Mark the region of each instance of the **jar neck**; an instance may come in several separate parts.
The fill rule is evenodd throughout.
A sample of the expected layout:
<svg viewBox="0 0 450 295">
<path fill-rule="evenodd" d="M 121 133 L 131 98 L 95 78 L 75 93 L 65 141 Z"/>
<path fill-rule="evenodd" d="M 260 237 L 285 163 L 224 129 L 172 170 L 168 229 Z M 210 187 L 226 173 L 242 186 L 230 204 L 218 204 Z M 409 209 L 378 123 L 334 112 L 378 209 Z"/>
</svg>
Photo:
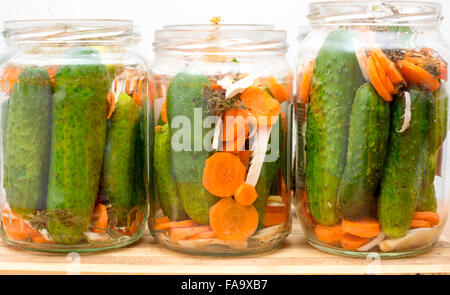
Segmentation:
<svg viewBox="0 0 450 295">
<path fill-rule="evenodd" d="M 241 55 L 241 56 L 252 55 L 283 54 L 287 52 L 286 31 L 275 30 L 273 26 L 267 25 L 221 25 L 217 26 L 209 25 L 179 25 L 177 26 L 166 26 L 161 30 L 157 30 L 155 33 L 154 49 L 156 54 L 185 55 L 214 55 L 218 56 Z"/>
<path fill-rule="evenodd" d="M 138 41 L 140 36 L 133 25 L 132 21 L 124 20 L 95 20 L 73 19 L 53 19 L 51 20 L 29 20 L 7 21 L 4 24 L 4 28 L 3 35 L 8 46 L 26 45 L 71 46 L 86 46 L 115 45 L 135 43 Z"/>
<path fill-rule="evenodd" d="M 358 25 L 365 26 L 390 26 L 394 25 L 401 26 L 405 26 L 437 28 L 442 23 L 441 6 L 439 3 L 431 2 L 409 1 L 384 1 L 380 0 L 372 1 L 366 1 L 348 1 L 318 2 L 310 4 L 308 18 L 310 24 L 314 26 L 339 25 L 343 25 L 354 26 Z"/>
</svg>

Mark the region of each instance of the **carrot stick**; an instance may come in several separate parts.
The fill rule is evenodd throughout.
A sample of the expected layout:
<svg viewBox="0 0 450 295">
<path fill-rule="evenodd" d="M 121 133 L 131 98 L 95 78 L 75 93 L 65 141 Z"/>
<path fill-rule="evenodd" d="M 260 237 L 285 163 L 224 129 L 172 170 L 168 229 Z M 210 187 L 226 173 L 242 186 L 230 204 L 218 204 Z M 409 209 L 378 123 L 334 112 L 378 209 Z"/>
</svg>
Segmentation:
<svg viewBox="0 0 450 295">
<path fill-rule="evenodd" d="M 382 81 L 378 73 L 378 70 L 376 64 L 375 58 L 372 54 L 368 59 L 368 67 L 370 82 L 377 92 L 384 100 L 389 102 L 393 100 L 392 96 L 387 90 L 384 86 Z"/>
<path fill-rule="evenodd" d="M 281 111 L 281 104 L 277 100 L 273 98 L 263 89 L 259 87 L 251 86 L 242 91 L 240 98 L 243 103 L 249 110 L 249 115 L 247 118 L 249 122 L 258 127 L 264 127 L 269 126 L 275 123 Z"/>
<path fill-rule="evenodd" d="M 413 216 L 413 220 L 422 220 L 429 221 L 433 227 L 438 224 L 439 224 L 440 220 L 439 214 L 431 211 L 425 211 L 421 212 L 414 212 Z"/>
<path fill-rule="evenodd" d="M 390 79 L 387 75 L 381 64 L 376 56 L 377 55 L 374 55 L 374 59 L 377 70 L 378 75 L 383 83 L 383 85 L 386 89 L 391 95 L 395 95 L 397 92 L 397 91 L 394 86 Z"/>
<path fill-rule="evenodd" d="M 169 231 L 169 235 L 171 240 L 175 242 L 180 240 L 185 239 L 193 235 L 205 232 L 212 230 L 211 229 L 209 225 L 201 225 L 199 226 L 190 227 L 184 228 L 171 228 Z"/>
<path fill-rule="evenodd" d="M 330 244 L 338 244 L 341 240 L 342 236 L 341 227 L 340 225 L 326 226 L 319 224 L 315 226 L 314 230 L 318 240 L 325 243 Z"/>
<path fill-rule="evenodd" d="M 372 238 L 376 236 L 380 233 L 380 224 L 376 219 L 368 217 L 357 221 L 343 220 L 341 225 L 343 234 L 349 234 L 360 237 L 365 238 Z"/>
<path fill-rule="evenodd" d="M 114 111 L 115 107 L 115 97 L 112 91 L 109 91 L 107 95 L 107 100 L 109 104 L 109 111 L 107 117 L 108 120 L 112 115 Z"/>
<path fill-rule="evenodd" d="M 210 215 L 210 225 L 220 240 L 245 240 L 255 232 L 258 226 L 258 213 L 253 205 L 251 206 L 243 206 L 231 198 L 223 198 L 210 208 L 209 217 Z"/>
<path fill-rule="evenodd" d="M 376 48 L 371 51 L 383 68 L 389 79 L 394 84 L 399 84 L 403 82 L 404 82 L 403 76 L 401 74 L 397 69 L 394 62 L 391 61 L 384 53 L 380 48 Z"/>
<path fill-rule="evenodd" d="M 181 221 L 177 221 L 161 223 L 155 224 L 154 229 L 155 230 L 164 230 L 172 228 L 183 228 L 192 227 L 197 225 L 198 224 L 191 220 L 183 220 Z"/>
<path fill-rule="evenodd" d="M 432 227 L 432 225 L 430 221 L 415 219 L 411 220 L 410 229 L 419 228 L 428 228 Z"/>
<path fill-rule="evenodd" d="M 203 232 L 200 232 L 196 234 L 192 235 L 186 238 L 189 240 L 191 240 L 204 239 L 217 238 L 217 236 L 213 230 L 211 228 L 211 230 Z"/>
<path fill-rule="evenodd" d="M 255 187 L 247 183 L 243 182 L 237 189 L 234 195 L 234 199 L 240 204 L 245 206 L 249 206 L 253 204 L 256 200 L 258 196 Z"/>
<path fill-rule="evenodd" d="M 96 205 L 93 215 L 93 221 L 94 219 L 93 226 L 93 230 L 91 231 L 98 233 L 105 233 L 107 228 L 108 222 L 107 207 L 103 204 L 100 203 Z"/>
<path fill-rule="evenodd" d="M 247 112 L 243 110 L 235 108 L 234 109 L 226 110 L 223 116 L 223 123 L 222 140 L 227 142 L 231 142 L 239 139 L 244 141 L 248 136 L 249 128 L 248 123 L 246 120 Z M 242 136 L 244 138 L 238 138 Z"/>
<path fill-rule="evenodd" d="M 165 99 L 163 104 L 161 108 L 161 112 L 160 114 L 162 121 L 166 124 L 168 123 L 167 110 L 166 103 L 167 99 Z"/>
<path fill-rule="evenodd" d="M 170 220 L 168 216 L 164 216 L 155 220 L 155 224 L 158 224 L 170 222 Z"/>
<path fill-rule="evenodd" d="M 232 196 L 240 185 L 245 181 L 246 171 L 245 167 L 237 156 L 226 152 L 217 152 L 206 160 L 203 172 L 203 185 L 205 189 L 215 196 L 220 197 L 228 197 Z"/>
<path fill-rule="evenodd" d="M 309 102 L 309 97 L 311 81 L 313 76 L 313 72 L 315 61 L 313 58 L 303 70 L 303 75 L 300 82 L 300 97 L 303 104 L 305 104 Z"/>
<path fill-rule="evenodd" d="M 5 69 L 0 79 L 1 83 L 0 86 L 1 91 L 5 93 L 7 92 L 11 93 L 13 87 L 17 80 L 20 73 L 21 73 L 22 69 L 18 67 L 9 65 Z"/>
<path fill-rule="evenodd" d="M 347 250 L 356 250 L 361 247 L 368 243 L 370 240 L 370 238 L 366 238 L 354 236 L 349 234 L 345 234 L 342 236 L 341 243 L 342 248 L 343 248 Z"/>
<path fill-rule="evenodd" d="M 412 63 L 405 60 L 399 60 L 397 64 L 400 71 L 405 78 L 408 83 L 413 84 L 417 84 L 422 86 L 429 91 L 434 92 L 440 85 L 438 79 L 433 76 L 424 69 L 418 66 L 417 66 Z"/>
</svg>

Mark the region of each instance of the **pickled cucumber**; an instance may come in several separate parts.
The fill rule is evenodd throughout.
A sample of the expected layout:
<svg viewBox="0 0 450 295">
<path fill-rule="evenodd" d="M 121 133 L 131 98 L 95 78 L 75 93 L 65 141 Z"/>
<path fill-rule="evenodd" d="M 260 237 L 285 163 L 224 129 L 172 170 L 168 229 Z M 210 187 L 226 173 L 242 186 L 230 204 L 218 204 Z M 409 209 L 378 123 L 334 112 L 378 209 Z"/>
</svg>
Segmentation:
<svg viewBox="0 0 450 295">
<path fill-rule="evenodd" d="M 159 128 L 155 135 L 154 157 L 155 183 L 157 189 L 159 201 L 164 214 L 168 216 L 171 221 L 175 221 L 185 219 L 187 219 L 187 215 L 184 211 L 176 186 L 173 179 L 170 155 L 171 148 L 170 143 L 169 126 L 166 124 Z"/>
<path fill-rule="evenodd" d="M 5 151 L 4 155 L 5 171 L 5 188 L 9 205 L 14 212 L 26 215 L 45 208 L 47 189 L 49 160 L 51 106 L 52 84 L 46 69 L 38 67 L 25 67 L 18 77 L 18 81 L 14 84 L 10 98 L 5 139 Z"/>
<path fill-rule="evenodd" d="M 316 58 L 310 92 L 310 105 L 307 114 L 306 141 L 306 177 L 307 205 L 312 215 L 320 224 L 331 225 L 339 222 L 339 216 L 336 209 L 337 195 L 345 164 L 348 136 L 348 128 L 351 110 L 356 91 L 363 83 L 363 77 L 354 51 L 352 39 L 356 34 L 349 30 L 337 30 L 329 33 Z"/>
<path fill-rule="evenodd" d="M 358 89 L 352 109 L 350 120 L 349 134 L 346 165 L 338 193 L 338 202 L 337 207 L 341 216 L 346 219 L 357 219 L 364 217 L 373 215 L 376 211 L 376 200 L 375 191 L 381 179 L 384 160 L 387 149 L 387 143 L 389 135 L 389 125 L 390 113 L 389 104 L 381 98 L 370 84 L 366 83 Z"/>
<path fill-rule="evenodd" d="M 127 220 L 129 212 L 133 208 L 135 200 L 137 196 L 136 170 L 137 166 L 136 160 L 136 141 L 138 137 L 140 114 L 140 109 L 136 101 L 125 93 L 121 93 L 118 98 L 116 103 L 114 112 L 108 121 L 106 146 L 103 163 L 103 168 L 100 194 L 102 199 L 106 201 L 107 204 L 111 204 L 111 209 L 108 213 L 108 218 L 116 226 L 127 226 Z"/>
<path fill-rule="evenodd" d="M 392 238 L 398 238 L 404 236 L 409 227 L 414 212 L 416 207 L 422 181 L 421 156 L 424 152 L 427 146 L 427 134 L 429 127 L 429 117 L 432 97 L 430 93 L 421 91 L 416 89 L 410 89 L 411 105 L 411 118 L 408 129 L 400 133 L 404 120 L 403 116 L 405 111 L 405 98 L 402 94 L 396 96 L 392 105 L 390 136 L 383 177 L 381 183 L 380 195 L 378 201 L 378 216 L 382 229 L 386 235 Z"/>
<path fill-rule="evenodd" d="M 203 75 L 186 71 L 177 74 L 172 80 L 168 89 L 167 98 L 167 113 L 169 124 L 169 131 L 171 139 L 171 151 L 172 169 L 178 191 L 184 210 L 191 219 L 200 224 L 209 224 L 209 208 L 217 202 L 218 198 L 214 196 L 204 189 L 202 182 L 204 165 L 206 160 L 211 154 L 204 145 L 203 139 L 206 133 L 210 131 L 210 128 L 202 128 L 204 120 L 206 116 L 206 102 L 202 96 L 202 91 L 203 87 L 210 87 L 208 78 Z"/>
<path fill-rule="evenodd" d="M 47 199 L 47 210 L 51 217 L 48 223 L 48 229 L 55 242 L 65 244 L 77 244 L 83 237 L 83 232 L 88 229 L 98 192 L 106 140 L 108 103 L 106 98 L 111 82 L 107 69 L 100 61 L 98 54 L 95 50 L 87 48 L 73 48 L 64 55 L 64 59 L 67 64 L 59 66 L 54 77 L 54 84 L 51 151 L 48 194 Z"/>
</svg>

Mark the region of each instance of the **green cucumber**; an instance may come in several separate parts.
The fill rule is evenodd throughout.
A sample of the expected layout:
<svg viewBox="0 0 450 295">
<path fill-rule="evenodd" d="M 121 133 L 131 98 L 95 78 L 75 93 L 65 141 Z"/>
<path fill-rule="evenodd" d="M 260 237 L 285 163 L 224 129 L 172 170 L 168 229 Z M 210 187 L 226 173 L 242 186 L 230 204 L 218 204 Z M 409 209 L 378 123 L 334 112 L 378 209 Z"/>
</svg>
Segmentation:
<svg viewBox="0 0 450 295">
<path fill-rule="evenodd" d="M 339 222 L 339 216 L 336 207 L 338 190 L 344 170 L 346 157 L 350 115 L 356 91 L 364 81 L 355 53 L 352 38 L 356 36 L 352 30 L 337 30 L 329 33 L 316 58 L 311 84 L 309 109 L 307 113 L 306 142 L 306 177 L 307 205 L 314 219 L 322 225 L 331 225 Z"/>
<path fill-rule="evenodd" d="M 400 133 L 404 120 L 405 106 L 405 99 L 402 95 L 397 95 L 392 103 L 391 116 L 391 123 L 389 143 L 384 170 L 384 174 L 381 183 L 380 194 L 378 200 L 378 216 L 382 229 L 388 237 L 395 238 L 403 237 L 409 228 L 416 206 L 422 182 L 421 155 L 423 155 L 427 146 L 426 140 L 429 127 L 429 116 L 432 97 L 430 93 L 421 91 L 416 89 L 410 89 L 411 105 L 411 118 L 408 129 Z"/>
<path fill-rule="evenodd" d="M 130 211 L 134 205 L 134 201 L 137 197 L 136 184 L 136 141 L 138 137 L 140 114 L 140 109 L 135 100 L 125 93 L 121 93 L 117 100 L 114 111 L 107 124 L 107 138 L 103 164 L 102 176 L 100 193 L 102 200 L 105 200 L 107 204 L 111 204 L 111 208 L 108 213 L 108 219 L 117 227 L 127 226 L 127 219 Z"/>
<path fill-rule="evenodd" d="M 2 187 L 4 188 L 6 185 L 6 166 L 4 165 L 7 154 L 6 149 L 6 134 L 8 118 L 9 104 L 10 99 L 3 101 L 1 105 L 1 142 L 2 140 L 1 146 L 2 150 L 1 161 L 2 161 L 0 167 L 1 167 L 5 168 L 1 170 L 2 176 Z"/>
<path fill-rule="evenodd" d="M 211 154 L 204 145 L 203 141 L 204 135 L 212 129 L 208 128 L 202 128 L 204 120 L 207 115 L 206 110 L 207 104 L 202 95 L 202 91 L 203 87 L 210 87 L 208 78 L 201 74 L 193 73 L 185 71 L 179 73 L 174 77 L 169 86 L 167 96 L 167 112 L 169 124 L 169 130 L 171 141 L 171 153 L 172 169 L 173 173 L 184 210 L 191 219 L 200 224 L 209 224 L 209 208 L 218 201 L 218 198 L 209 193 L 202 185 L 203 174 L 203 170 L 206 160 Z M 175 124 L 177 119 L 182 119 L 182 124 Z M 185 144 L 181 146 L 183 141 Z"/>
<path fill-rule="evenodd" d="M 158 126 L 159 131 L 157 131 L 155 135 L 154 156 L 155 184 L 157 189 L 158 197 L 161 207 L 165 215 L 167 215 L 171 221 L 175 221 L 187 219 L 187 215 L 184 211 L 172 174 L 172 169 L 170 157 L 171 150 L 169 128 L 168 124 L 161 126 L 163 127 Z"/>
<path fill-rule="evenodd" d="M 263 164 L 255 189 L 258 195 L 256 200 L 253 205 L 254 205 L 258 213 L 258 228 L 264 227 L 265 211 L 266 213 L 267 202 L 270 192 L 272 185 L 276 179 L 277 174 L 279 170 L 280 164 L 282 145 L 283 133 L 281 119 L 280 115 L 277 121 L 272 127 L 272 130 L 269 139 L 268 147 L 272 146 L 273 135 L 278 131 L 278 144 L 275 151 L 267 151 L 265 161 Z M 274 161 L 268 161 L 267 154 L 271 153 L 274 157 Z"/>
<path fill-rule="evenodd" d="M 303 120 L 304 114 L 303 109 L 305 106 L 300 102 L 298 102 L 297 105 L 296 115 L 297 131 L 296 166 L 295 165 L 296 185 L 297 189 L 305 189 L 305 164 L 304 143 L 304 133 L 303 135 L 304 127 Z"/>
<path fill-rule="evenodd" d="M 5 152 L 4 159 L 6 176 L 5 183 L 5 189 L 9 205 L 14 212 L 25 215 L 34 213 L 35 211 L 44 209 L 47 191 L 49 160 L 52 83 L 46 69 L 42 67 L 25 67 L 18 77 L 17 83 L 14 84 L 11 94 L 9 105 L 5 138 Z"/>
<path fill-rule="evenodd" d="M 350 120 L 349 134 L 346 165 L 339 189 L 337 208 L 341 216 L 345 219 L 360 219 L 361 217 L 372 216 L 376 211 L 376 199 L 375 192 L 382 176 L 384 160 L 386 154 L 389 135 L 389 126 L 390 114 L 389 103 L 383 100 L 368 82 L 358 89 L 352 108 Z"/>
<path fill-rule="evenodd" d="M 83 233 L 90 227 L 91 218 L 98 192 L 106 140 L 108 103 L 106 99 L 111 82 L 110 76 L 105 65 L 101 64 L 97 51 L 87 48 L 72 48 L 64 55 L 65 65 L 59 66 L 54 77 L 55 88 L 53 98 L 52 136 L 50 162 L 49 183 L 47 201 L 47 210 L 51 217 L 48 223 L 48 229 L 55 242 L 63 244 L 75 244 L 83 240 Z"/>
</svg>

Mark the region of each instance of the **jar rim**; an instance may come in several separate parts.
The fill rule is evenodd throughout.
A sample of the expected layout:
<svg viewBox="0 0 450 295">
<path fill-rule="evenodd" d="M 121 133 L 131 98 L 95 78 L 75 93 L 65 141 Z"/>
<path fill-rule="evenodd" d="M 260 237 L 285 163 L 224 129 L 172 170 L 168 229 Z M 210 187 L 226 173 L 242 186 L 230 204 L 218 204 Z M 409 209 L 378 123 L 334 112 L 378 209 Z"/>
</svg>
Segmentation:
<svg viewBox="0 0 450 295">
<path fill-rule="evenodd" d="M 334 25 L 338 24 L 345 25 L 366 25 L 368 24 L 377 26 L 398 25 L 438 26 L 442 20 L 441 10 L 442 6 L 439 2 L 417 1 L 412 0 L 400 1 L 367 0 L 357 1 L 341 0 L 343 1 L 321 1 L 313 2 L 308 5 L 308 13 L 307 17 L 311 25 Z"/>
<path fill-rule="evenodd" d="M 218 25 L 206 24 L 183 24 L 181 25 L 166 25 L 161 29 L 155 31 L 155 38 L 154 45 L 155 51 L 161 49 L 176 51 L 216 52 L 225 51 L 251 51 L 255 52 L 262 51 L 287 51 L 287 34 L 285 30 L 275 29 L 274 25 L 262 24 L 222 24 Z"/>
<path fill-rule="evenodd" d="M 14 43 L 30 44 L 31 43 L 58 44 L 81 44 L 79 45 L 90 44 L 96 45 L 103 44 L 113 44 L 128 41 L 132 42 L 140 40 L 140 35 L 132 20 L 122 19 L 27 19 L 23 20 L 12 20 L 4 21 L 4 30 L 2 33 L 7 44 Z"/>
</svg>

